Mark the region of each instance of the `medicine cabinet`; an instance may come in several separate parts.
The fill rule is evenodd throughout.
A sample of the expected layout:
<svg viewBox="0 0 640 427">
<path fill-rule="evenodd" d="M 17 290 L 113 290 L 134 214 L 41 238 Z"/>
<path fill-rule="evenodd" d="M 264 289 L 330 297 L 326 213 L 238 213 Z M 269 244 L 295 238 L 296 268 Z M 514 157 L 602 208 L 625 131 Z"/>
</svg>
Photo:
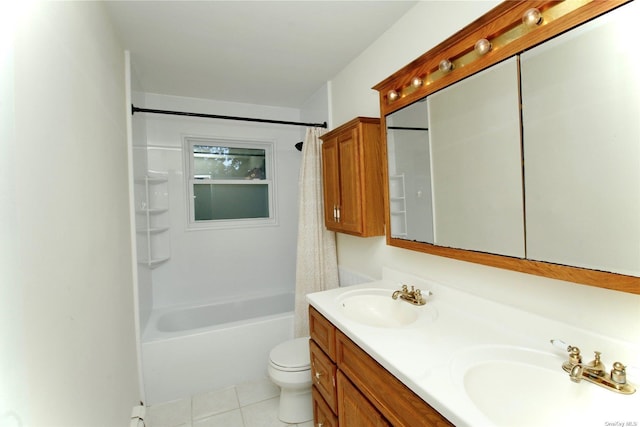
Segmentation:
<svg viewBox="0 0 640 427">
<path fill-rule="evenodd" d="M 640 64 L 632 44 L 640 12 L 639 3 L 613 0 L 608 2 L 505 2 L 390 77 L 377 85 L 386 137 L 387 176 L 386 202 L 388 222 L 387 241 L 390 245 L 552 278 L 640 294 L 640 81 Z"/>
</svg>

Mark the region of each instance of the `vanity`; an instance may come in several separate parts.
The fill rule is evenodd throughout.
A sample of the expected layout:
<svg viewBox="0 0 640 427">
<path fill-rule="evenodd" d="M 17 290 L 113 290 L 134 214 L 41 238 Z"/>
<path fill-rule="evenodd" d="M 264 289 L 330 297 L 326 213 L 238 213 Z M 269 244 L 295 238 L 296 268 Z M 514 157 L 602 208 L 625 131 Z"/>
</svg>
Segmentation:
<svg viewBox="0 0 640 427">
<path fill-rule="evenodd" d="M 640 392 L 621 394 L 585 381 L 573 382 L 562 366 L 570 357 L 565 345 L 552 345 L 550 339 L 572 339 L 571 346 L 581 347 L 585 365 L 591 360 L 594 351 L 600 351 L 608 373 L 616 361 L 626 364 L 636 360 L 640 351 L 640 343 L 605 337 L 466 293 L 455 288 L 386 268 L 382 280 L 307 295 L 310 306 L 310 344 L 313 386 L 314 426 L 330 427 L 405 426 L 525 426 L 558 425 L 603 426 L 617 421 L 630 426 L 640 424 Z M 418 307 L 391 295 L 406 283 L 422 290 L 427 304 Z"/>
<path fill-rule="evenodd" d="M 375 86 L 380 98 L 386 241 L 391 246 L 563 281 L 640 295 L 640 62 L 633 42 L 640 17 L 640 1 L 506 1 Z M 619 327 L 627 332 L 587 330 L 585 317 L 595 313 L 572 312 L 572 294 L 559 284 L 544 283 L 562 290 L 567 312 L 561 315 L 537 306 L 533 312 L 483 297 L 481 288 L 471 293 L 474 277 L 465 277 L 465 284 L 443 283 L 386 269 L 380 281 L 307 295 L 310 306 L 310 345 L 313 381 L 314 419 L 316 427 L 421 426 L 637 426 L 640 422 L 640 393 L 624 385 L 640 383 L 637 366 L 640 353 L 636 307 L 617 300 L 630 314 Z M 427 304 L 411 305 L 412 298 L 394 298 L 411 292 L 419 289 Z M 624 365 L 636 367 L 628 376 Z"/>
</svg>

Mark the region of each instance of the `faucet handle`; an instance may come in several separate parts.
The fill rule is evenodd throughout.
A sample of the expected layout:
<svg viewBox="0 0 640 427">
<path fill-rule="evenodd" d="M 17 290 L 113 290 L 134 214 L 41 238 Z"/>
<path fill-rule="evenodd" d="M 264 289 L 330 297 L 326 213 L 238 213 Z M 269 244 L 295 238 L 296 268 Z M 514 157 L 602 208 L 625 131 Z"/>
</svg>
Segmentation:
<svg viewBox="0 0 640 427">
<path fill-rule="evenodd" d="M 570 352 L 572 346 L 567 344 L 567 343 L 559 339 L 551 339 L 550 342 L 553 346 L 560 349 L 564 351 Z"/>
<path fill-rule="evenodd" d="M 582 357 L 579 348 L 574 346 L 569 346 L 568 350 L 569 354 L 569 360 L 573 366 L 574 365 L 581 364 L 582 362 Z"/>
<path fill-rule="evenodd" d="M 610 375 L 612 381 L 618 384 L 626 384 L 626 368 L 623 364 L 619 362 L 615 362 L 613 365 Z"/>
</svg>

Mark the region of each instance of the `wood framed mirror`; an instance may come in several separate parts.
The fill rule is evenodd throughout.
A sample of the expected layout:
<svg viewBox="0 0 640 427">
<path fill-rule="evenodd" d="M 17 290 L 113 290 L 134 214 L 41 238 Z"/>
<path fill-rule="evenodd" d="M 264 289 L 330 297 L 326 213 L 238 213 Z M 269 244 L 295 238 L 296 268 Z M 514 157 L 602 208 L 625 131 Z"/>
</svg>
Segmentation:
<svg viewBox="0 0 640 427">
<path fill-rule="evenodd" d="M 388 245 L 491 266 L 625 292 L 640 294 L 640 130 L 637 120 L 640 104 L 640 66 L 630 43 L 615 41 L 599 30 L 605 21 L 625 15 L 629 26 L 638 18 L 638 5 L 623 0 L 599 1 L 582 0 L 573 2 L 541 1 L 504 2 L 373 88 L 379 91 L 383 134 L 388 162 L 384 166 L 388 185 L 385 192 Z M 480 93 L 479 107 L 469 113 L 456 114 L 461 109 L 447 104 L 459 96 L 468 107 L 475 97 L 458 90 L 494 72 L 490 69 L 510 64 L 508 74 L 495 77 L 495 82 L 509 80 L 515 69 L 518 76 L 516 103 L 510 91 L 509 113 L 493 112 L 494 121 L 480 115 L 479 121 L 504 124 L 510 115 L 516 116 L 510 130 L 509 165 L 481 164 L 483 149 L 475 154 L 470 143 L 477 133 L 484 133 L 468 118 L 488 109 L 481 101 L 503 89 L 488 80 L 474 86 Z M 580 128 L 592 125 L 600 115 L 588 115 L 588 108 L 576 108 L 574 114 L 586 123 L 572 128 L 567 125 L 576 119 L 549 120 L 545 115 L 544 86 L 556 92 L 568 85 L 560 81 L 562 58 L 568 64 L 564 73 L 569 77 L 591 66 L 586 80 L 579 80 L 570 96 L 579 96 L 580 84 L 591 97 L 573 103 L 579 107 L 592 102 L 591 109 L 608 110 L 606 102 L 623 103 L 628 110 L 602 117 L 602 128 L 611 132 L 601 136 L 595 129 L 579 134 Z M 418 129 L 423 129 L 422 139 L 429 139 L 429 148 L 416 155 L 417 142 L 409 143 L 410 154 L 392 151 L 402 144 L 397 134 L 413 132 L 410 141 L 420 140 Z M 578 194 L 582 182 L 594 177 L 600 168 L 610 182 L 595 193 Z M 455 182 L 468 173 L 468 181 L 487 182 L 470 190 Z M 412 205 L 423 209 L 419 215 L 428 217 L 426 225 L 416 226 Z M 429 163 L 429 167 L 416 172 L 402 158 Z M 564 193 L 552 194 L 559 183 L 573 182 Z M 455 137 L 458 122 L 474 130 Z M 628 151 L 620 153 L 609 149 L 619 139 Z M 586 23 L 597 28 L 584 36 L 577 36 Z M 559 157 L 554 154 L 561 147 L 575 147 Z M 508 203 L 500 200 L 505 191 L 513 192 Z M 507 219 L 492 216 L 514 209 Z M 577 42 L 586 45 L 587 51 L 575 52 Z M 492 159 L 508 157 L 502 152 L 488 156 Z M 498 177 L 487 177 L 487 170 L 499 171 Z M 514 222 L 501 238 L 495 237 L 506 229 L 507 222 Z M 425 114 L 429 118 L 423 123 L 414 118 Z M 456 161 L 440 164 L 449 156 L 455 156 Z M 546 55 L 551 58 L 546 65 L 538 60 Z M 629 129 L 629 135 L 617 137 L 622 129 Z M 486 193 L 473 201 L 482 186 Z M 566 106 L 557 116 L 575 108 Z M 624 194 L 611 199 L 608 193 Z M 569 157 L 577 167 L 567 166 Z M 586 157 L 576 162 L 577 153 Z M 593 70 L 599 62 L 604 69 Z M 611 86 L 616 79 L 623 85 Z M 613 67 L 614 76 L 605 71 Z M 499 186 L 509 182 L 508 190 Z M 636 38 L 623 34 L 629 41 Z"/>
</svg>

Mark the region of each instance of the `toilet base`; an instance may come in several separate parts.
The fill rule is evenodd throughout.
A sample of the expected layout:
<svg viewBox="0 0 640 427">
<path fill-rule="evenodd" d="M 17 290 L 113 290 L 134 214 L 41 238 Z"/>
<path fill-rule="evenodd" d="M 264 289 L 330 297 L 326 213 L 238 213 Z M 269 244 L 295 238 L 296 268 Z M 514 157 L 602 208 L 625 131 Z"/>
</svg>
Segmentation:
<svg viewBox="0 0 640 427">
<path fill-rule="evenodd" d="M 278 417 L 282 422 L 293 424 L 309 421 L 313 419 L 313 408 L 311 392 L 311 386 L 307 389 L 292 389 L 294 390 L 281 389 Z"/>
</svg>

